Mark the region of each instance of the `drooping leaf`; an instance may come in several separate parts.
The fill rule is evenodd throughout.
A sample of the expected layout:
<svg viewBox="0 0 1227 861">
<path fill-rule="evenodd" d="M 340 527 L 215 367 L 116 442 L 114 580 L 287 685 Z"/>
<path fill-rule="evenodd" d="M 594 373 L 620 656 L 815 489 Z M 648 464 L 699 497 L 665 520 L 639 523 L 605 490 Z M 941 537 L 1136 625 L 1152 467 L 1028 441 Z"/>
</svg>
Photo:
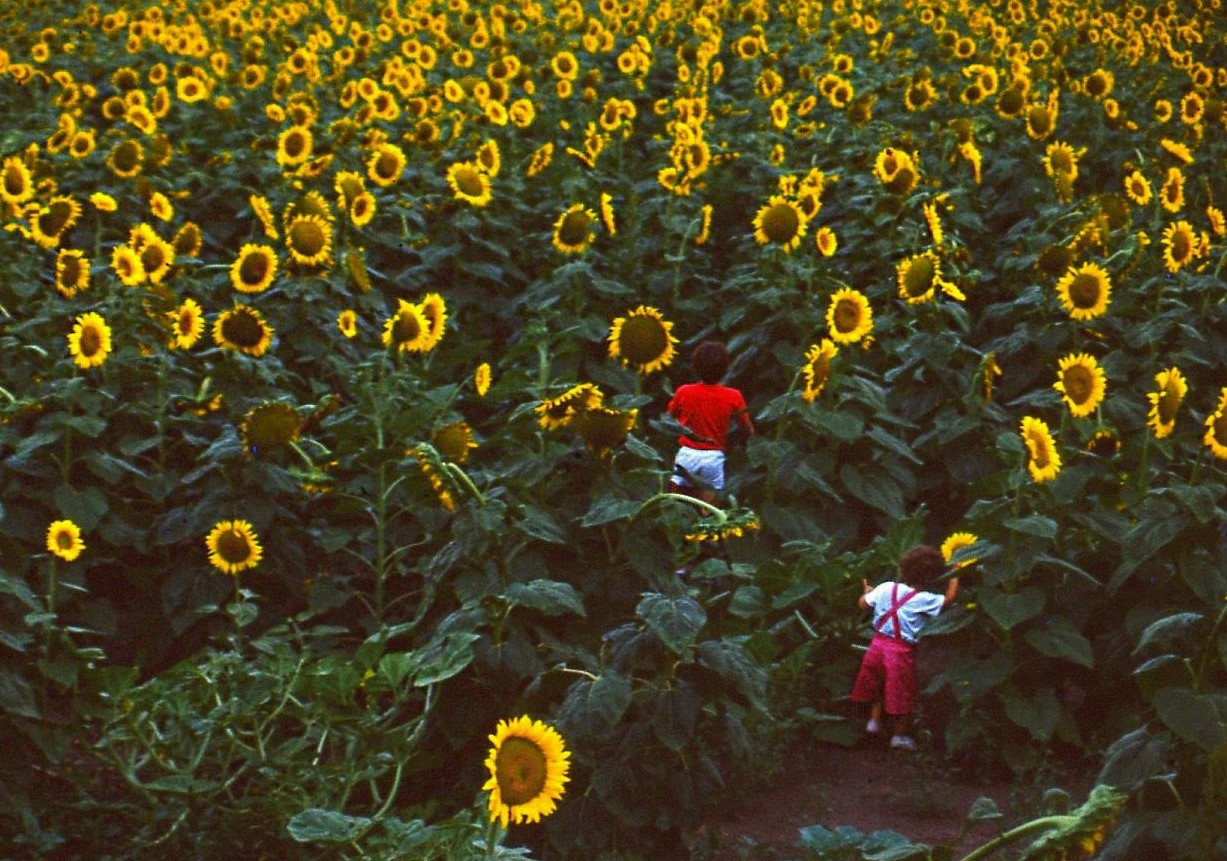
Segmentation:
<svg viewBox="0 0 1227 861">
<path fill-rule="evenodd" d="M 647 593 L 641 599 L 636 609 L 636 614 L 645 621 L 671 651 L 680 654 L 693 646 L 698 632 L 706 622 L 707 614 L 698 602 L 687 596 L 669 596 L 658 593 Z"/>
</svg>

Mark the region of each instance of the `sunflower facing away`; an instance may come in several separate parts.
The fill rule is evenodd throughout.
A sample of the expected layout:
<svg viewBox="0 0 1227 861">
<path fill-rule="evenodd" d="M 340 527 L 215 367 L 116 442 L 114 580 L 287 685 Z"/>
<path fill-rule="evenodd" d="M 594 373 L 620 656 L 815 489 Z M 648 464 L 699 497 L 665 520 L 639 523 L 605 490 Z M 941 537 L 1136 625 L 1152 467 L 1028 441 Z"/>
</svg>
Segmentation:
<svg viewBox="0 0 1227 861">
<path fill-rule="evenodd" d="M 823 390 L 830 376 L 831 362 L 838 353 L 838 349 L 833 341 L 829 339 L 825 339 L 819 344 L 815 344 L 810 346 L 805 355 L 805 362 L 801 368 L 803 387 L 801 394 L 802 399 L 808 402 L 813 402 Z"/>
<path fill-rule="evenodd" d="M 581 204 L 576 203 L 561 214 L 554 224 L 552 243 L 555 248 L 566 254 L 579 254 L 586 250 L 592 239 L 592 225 L 596 220 L 596 215 Z"/>
<path fill-rule="evenodd" d="M 68 336 L 68 346 L 76 365 L 83 369 L 100 366 L 104 363 L 112 349 L 112 332 L 102 315 L 92 312 L 77 316 L 73 330 Z"/>
<path fill-rule="evenodd" d="M 1155 375 L 1157 390 L 1147 394 L 1151 406 L 1148 414 L 1147 423 L 1152 429 L 1157 440 L 1170 436 L 1173 432 L 1178 410 L 1188 390 L 1187 384 L 1179 368 L 1173 367 Z"/>
<path fill-rule="evenodd" d="M 623 444 L 637 420 L 638 409 L 622 410 L 601 407 L 579 412 L 574 418 L 573 425 L 583 439 L 588 450 L 601 457 L 605 457 L 614 449 Z"/>
<path fill-rule="evenodd" d="M 826 314 L 826 321 L 832 340 L 837 344 L 857 343 L 871 333 L 873 328 L 872 311 L 867 297 L 855 289 L 845 287 L 837 291 L 831 297 Z"/>
<path fill-rule="evenodd" d="M 1220 459 L 1227 459 L 1227 386 L 1221 389 L 1216 410 L 1205 419 L 1206 430 L 1203 439 L 1204 444 L 1210 449 L 1214 456 Z"/>
<path fill-rule="evenodd" d="M 85 548 L 85 544 L 81 537 L 80 528 L 71 520 L 56 520 L 49 525 L 46 536 L 46 546 L 47 550 L 62 560 L 71 562 L 75 560 Z"/>
<path fill-rule="evenodd" d="M 1074 417 L 1085 417 L 1094 413 L 1104 399 L 1106 388 L 1106 378 L 1104 370 L 1100 367 L 1094 357 L 1084 353 L 1063 357 L 1059 363 L 1058 379 L 1054 385 L 1055 389 L 1063 395 L 1063 399 Z"/>
<path fill-rule="evenodd" d="M 633 367 L 636 372 L 645 375 L 666 367 L 673 361 L 677 340 L 672 334 L 673 323 L 664 319 L 656 308 L 645 306 L 640 306 L 621 317 L 615 318 L 608 337 L 610 358 L 621 359 L 623 365 Z"/>
<path fill-rule="evenodd" d="M 466 462 L 470 450 L 477 448 L 478 444 L 475 440 L 470 426 L 465 421 L 458 421 L 441 426 L 432 433 L 431 443 L 438 451 L 441 456 L 458 464 Z"/>
<path fill-rule="evenodd" d="M 1027 416 L 1022 419 L 1020 427 L 1022 438 L 1029 456 L 1027 467 L 1034 482 L 1039 483 L 1055 478 L 1060 471 L 1062 464 L 1059 454 L 1056 450 L 1054 441 L 1046 423 L 1035 417 Z"/>
<path fill-rule="evenodd" d="M 259 543 L 258 538 L 251 524 L 245 520 L 219 521 L 207 537 L 206 542 L 210 563 L 224 574 L 235 576 L 243 571 L 256 567 L 262 559 L 263 551 Z"/>
<path fill-rule="evenodd" d="M 482 788 L 490 792 L 488 805 L 491 821 L 499 821 L 504 828 L 510 823 L 536 823 L 542 817 L 553 813 L 569 779 L 569 753 L 561 736 L 556 730 L 540 721 L 523 716 L 507 721 L 500 721 L 494 734 L 488 736 L 492 745 L 485 763 L 491 776 Z"/>
<path fill-rule="evenodd" d="M 807 220 L 799 207 L 784 197 L 776 195 L 769 198 L 767 203 L 760 208 L 753 219 L 754 237 L 759 244 L 776 244 L 787 253 L 798 247 L 806 232 Z"/>
<path fill-rule="evenodd" d="M 292 406 L 283 403 L 269 402 L 252 408 L 244 416 L 240 426 L 240 430 L 246 453 L 253 455 L 260 455 L 297 440 L 303 424 L 303 420 Z"/>
<path fill-rule="evenodd" d="M 1111 283 L 1107 271 L 1097 264 L 1088 262 L 1076 267 L 1071 267 L 1061 278 L 1055 287 L 1061 303 L 1072 319 L 1082 321 L 1091 320 L 1103 314 L 1106 310 L 1110 299 Z"/>
<path fill-rule="evenodd" d="M 967 532 L 956 532 L 947 537 L 940 547 L 940 551 L 945 561 L 949 564 L 955 553 L 962 548 L 971 546 L 979 540 L 975 534 Z M 975 563 L 977 559 L 971 558 L 953 564 L 956 569 L 963 568 Z"/>
</svg>

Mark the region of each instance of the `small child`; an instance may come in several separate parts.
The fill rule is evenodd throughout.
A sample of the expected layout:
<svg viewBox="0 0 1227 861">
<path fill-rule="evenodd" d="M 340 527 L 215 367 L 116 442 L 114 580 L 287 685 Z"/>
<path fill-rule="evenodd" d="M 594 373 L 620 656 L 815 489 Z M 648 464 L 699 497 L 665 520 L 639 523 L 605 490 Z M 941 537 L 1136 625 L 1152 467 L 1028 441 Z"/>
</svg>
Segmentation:
<svg viewBox="0 0 1227 861">
<path fill-rule="evenodd" d="M 670 490 L 689 494 L 713 504 L 718 491 L 723 489 L 726 438 L 732 421 L 736 419 L 750 436 L 754 433 L 744 397 L 738 389 L 721 385 L 730 363 L 728 351 L 724 343 L 708 340 L 698 345 L 692 357 L 692 367 L 702 382 L 684 384 L 677 389 L 668 406 L 668 412 L 686 428 L 686 433 L 678 438 L 678 448 Z M 701 487 L 694 487 L 689 475 L 701 483 Z"/>
<path fill-rule="evenodd" d="M 898 562 L 899 582 L 886 581 L 871 589 L 867 581 L 862 580 L 863 592 L 857 603 L 862 610 L 872 608 L 875 634 L 862 661 L 851 695 L 852 702 L 873 704 L 866 731 L 875 737 L 883 731 L 883 706 L 892 723 L 891 748 L 914 752 L 918 746 L 907 733 L 916 698 L 915 655 L 917 636 L 929 618 L 934 617 L 956 597 L 959 585 L 957 576 L 950 579 L 944 595 L 919 590 L 945 572 L 945 561 L 940 551 L 928 545 L 918 545 L 906 552 Z"/>
</svg>

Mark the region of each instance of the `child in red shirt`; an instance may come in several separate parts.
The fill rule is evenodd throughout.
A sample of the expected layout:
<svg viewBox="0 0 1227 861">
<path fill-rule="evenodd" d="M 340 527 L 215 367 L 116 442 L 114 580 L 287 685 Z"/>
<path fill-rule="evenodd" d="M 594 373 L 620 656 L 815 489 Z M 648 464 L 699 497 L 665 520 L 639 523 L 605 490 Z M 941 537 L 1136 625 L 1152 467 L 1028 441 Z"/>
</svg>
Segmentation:
<svg viewBox="0 0 1227 861">
<path fill-rule="evenodd" d="M 695 496 L 713 504 L 718 492 L 724 488 L 725 444 L 730 425 L 736 419 L 750 436 L 754 431 L 744 397 L 738 389 L 720 385 L 731 363 L 726 346 L 719 341 L 705 341 L 696 348 L 692 358 L 692 367 L 702 382 L 684 384 L 677 389 L 668 406 L 668 411 L 687 430 L 678 440 L 678 448 L 670 490 Z"/>
</svg>

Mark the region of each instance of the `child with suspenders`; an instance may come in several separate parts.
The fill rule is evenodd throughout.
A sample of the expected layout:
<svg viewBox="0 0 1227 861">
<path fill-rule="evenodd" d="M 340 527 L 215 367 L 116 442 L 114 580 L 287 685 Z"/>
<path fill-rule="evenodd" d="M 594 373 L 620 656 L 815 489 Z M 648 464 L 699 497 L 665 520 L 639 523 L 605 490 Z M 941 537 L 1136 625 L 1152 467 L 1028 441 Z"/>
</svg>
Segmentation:
<svg viewBox="0 0 1227 861">
<path fill-rule="evenodd" d="M 883 732 L 883 711 L 892 723 L 891 748 L 914 752 L 918 746 L 908 734 L 908 726 L 916 699 L 915 652 L 917 637 L 926 622 L 954 600 L 958 590 L 958 577 L 950 578 L 944 595 L 919 590 L 944 572 L 946 564 L 940 551 L 928 545 L 918 545 L 905 553 L 898 562 L 899 582 L 889 580 L 871 588 L 867 581 L 862 581 L 863 593 L 857 604 L 862 610 L 872 608 L 875 634 L 863 659 L 850 696 L 854 702 L 872 704 L 866 731 L 875 736 Z"/>
</svg>

